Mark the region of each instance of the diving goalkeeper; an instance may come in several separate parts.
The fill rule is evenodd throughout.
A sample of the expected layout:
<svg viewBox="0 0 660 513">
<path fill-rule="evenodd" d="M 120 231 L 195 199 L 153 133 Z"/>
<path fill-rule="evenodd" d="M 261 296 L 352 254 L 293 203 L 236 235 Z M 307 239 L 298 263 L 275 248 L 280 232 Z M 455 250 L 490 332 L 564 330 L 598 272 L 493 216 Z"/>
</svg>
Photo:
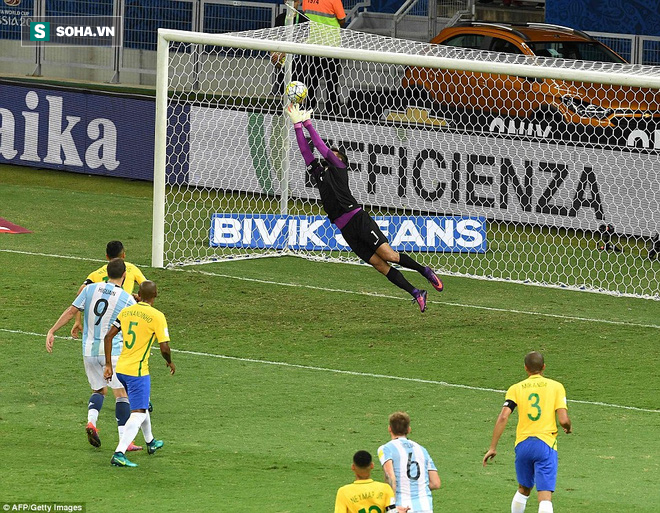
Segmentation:
<svg viewBox="0 0 660 513">
<path fill-rule="evenodd" d="M 337 226 L 345 240 L 356 255 L 387 277 L 389 281 L 411 294 L 422 312 L 426 310 L 427 292 L 412 286 L 399 270 L 389 265 L 391 262 L 416 271 L 426 278 L 437 291 L 443 291 L 443 284 L 430 267 L 423 267 L 408 255 L 394 251 L 376 223 L 367 212 L 363 210 L 351 192 L 348 179 L 348 158 L 341 150 L 328 148 L 312 125 L 311 118 L 312 110 L 304 111 L 296 104 L 290 104 L 285 108 L 285 112 L 293 123 L 299 147 L 312 182 L 318 188 L 323 207 L 331 222 Z M 308 131 L 313 145 L 324 158 L 320 161 L 316 159 L 305 138 L 303 127 Z"/>
</svg>

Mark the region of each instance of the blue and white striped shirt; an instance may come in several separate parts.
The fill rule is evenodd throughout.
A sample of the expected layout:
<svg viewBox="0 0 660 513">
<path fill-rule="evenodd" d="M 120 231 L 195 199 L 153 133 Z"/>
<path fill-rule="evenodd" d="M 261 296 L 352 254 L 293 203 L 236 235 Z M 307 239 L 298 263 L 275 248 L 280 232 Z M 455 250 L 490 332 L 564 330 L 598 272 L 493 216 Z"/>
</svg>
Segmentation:
<svg viewBox="0 0 660 513">
<path fill-rule="evenodd" d="M 388 460 L 392 461 L 396 482 L 396 506 L 411 507 L 410 513 L 417 512 L 433 512 L 432 495 L 429 486 L 429 471 L 438 471 L 427 450 L 419 444 L 404 437 L 399 437 L 379 447 L 378 454 L 381 465 L 385 464 Z"/>
<path fill-rule="evenodd" d="M 121 288 L 123 287 L 110 283 L 101 282 L 87 285 L 74 301 L 73 306 L 83 312 L 83 325 L 82 346 L 83 356 L 99 356 L 104 355 L 104 338 L 110 327 L 111 323 L 115 320 L 122 309 L 135 303 L 133 296 Z M 120 355 L 123 344 L 123 339 L 120 332 L 113 338 L 112 355 Z"/>
</svg>

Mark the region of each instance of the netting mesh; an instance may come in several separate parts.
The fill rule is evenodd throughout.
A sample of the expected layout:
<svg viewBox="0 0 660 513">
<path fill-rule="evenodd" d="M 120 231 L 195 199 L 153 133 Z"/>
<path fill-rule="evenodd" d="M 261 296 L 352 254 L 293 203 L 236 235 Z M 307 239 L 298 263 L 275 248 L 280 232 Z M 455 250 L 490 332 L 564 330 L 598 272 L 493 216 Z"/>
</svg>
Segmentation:
<svg viewBox="0 0 660 513">
<path fill-rule="evenodd" d="M 400 249 L 419 252 L 416 258 L 442 272 L 658 298 L 660 267 L 653 249 L 660 222 L 660 127 L 660 96 L 658 89 L 586 82 L 584 77 L 604 76 L 604 80 L 622 83 L 642 76 L 660 84 L 660 68 L 566 60 L 458 49 L 344 30 L 336 31 L 306 23 L 298 25 L 233 34 L 226 45 L 170 42 L 169 64 L 166 181 L 165 206 L 164 264 L 171 265 L 288 253 L 313 258 L 359 262 L 345 245 L 334 226 L 322 222 L 324 213 L 297 147 L 290 121 L 282 114 L 284 86 L 291 80 L 300 80 L 310 88 L 305 107 L 314 109 L 313 124 L 323 139 L 347 152 L 353 194 Z M 486 220 L 486 244 L 480 252 L 434 244 L 430 229 L 401 224 L 401 219 L 444 217 L 460 216 Z M 432 232 L 435 238 L 460 239 L 455 222 Z M 351 50 L 341 60 L 333 58 L 339 49 Z M 283 53 L 293 43 L 299 54 Z M 567 70 L 579 81 L 562 79 Z M 435 57 L 421 66 L 414 59 Z M 509 66 L 512 72 L 504 74 L 498 66 Z"/>
</svg>

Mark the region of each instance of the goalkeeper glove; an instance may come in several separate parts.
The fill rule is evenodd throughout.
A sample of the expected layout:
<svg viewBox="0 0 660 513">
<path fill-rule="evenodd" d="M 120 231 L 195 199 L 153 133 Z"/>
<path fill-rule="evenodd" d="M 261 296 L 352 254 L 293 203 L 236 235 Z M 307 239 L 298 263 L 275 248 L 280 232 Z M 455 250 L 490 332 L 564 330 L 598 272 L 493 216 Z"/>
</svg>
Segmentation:
<svg viewBox="0 0 660 513">
<path fill-rule="evenodd" d="M 293 124 L 301 123 L 310 119 L 313 112 L 312 110 L 301 110 L 298 104 L 290 104 L 285 108 L 285 112 L 291 120 Z"/>
</svg>

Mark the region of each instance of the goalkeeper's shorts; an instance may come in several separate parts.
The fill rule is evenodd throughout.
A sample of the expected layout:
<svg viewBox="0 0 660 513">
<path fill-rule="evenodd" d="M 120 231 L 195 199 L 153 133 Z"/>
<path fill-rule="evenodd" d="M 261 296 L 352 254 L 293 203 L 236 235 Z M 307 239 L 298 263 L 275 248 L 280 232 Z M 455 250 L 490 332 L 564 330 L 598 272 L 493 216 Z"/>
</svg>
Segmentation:
<svg viewBox="0 0 660 513">
<path fill-rule="evenodd" d="M 380 245 L 388 242 L 387 238 L 382 232 L 371 216 L 363 210 L 361 210 L 353 216 L 347 224 L 341 230 L 342 235 L 347 243 L 356 255 L 366 262 L 370 260 Z"/>
</svg>

